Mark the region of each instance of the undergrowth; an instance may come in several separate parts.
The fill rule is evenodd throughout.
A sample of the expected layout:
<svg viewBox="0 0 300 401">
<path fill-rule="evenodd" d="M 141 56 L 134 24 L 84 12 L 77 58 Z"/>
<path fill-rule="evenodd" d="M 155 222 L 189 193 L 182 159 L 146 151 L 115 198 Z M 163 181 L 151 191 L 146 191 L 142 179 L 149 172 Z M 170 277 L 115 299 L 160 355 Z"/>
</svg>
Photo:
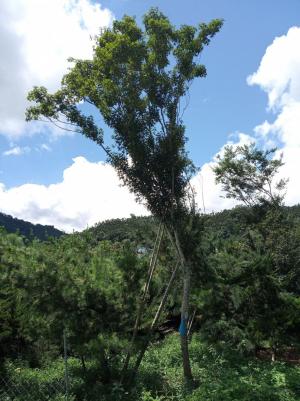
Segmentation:
<svg viewBox="0 0 300 401">
<path fill-rule="evenodd" d="M 129 390 L 124 388 L 117 380 L 109 384 L 104 384 L 96 361 L 87 361 L 85 372 L 82 368 L 78 359 L 70 358 L 68 362 L 70 381 L 70 391 L 71 395 L 67 400 L 90 401 L 222 401 L 300 401 L 300 367 L 281 362 L 275 362 L 263 361 L 241 355 L 231 350 L 218 350 L 214 347 L 202 343 L 198 337 L 194 336 L 190 347 L 191 361 L 196 384 L 196 388 L 192 391 L 187 391 L 182 378 L 181 359 L 178 336 L 172 334 L 161 343 L 153 345 L 146 354 L 135 382 Z M 27 389 L 13 399 L 17 401 L 42 401 L 41 394 L 49 394 L 51 401 L 64 400 L 64 370 L 63 359 L 47 364 L 43 369 L 31 369 L 22 363 L 10 362 L 6 363 L 5 373 L 7 382 L 11 382 L 17 387 Z"/>
</svg>

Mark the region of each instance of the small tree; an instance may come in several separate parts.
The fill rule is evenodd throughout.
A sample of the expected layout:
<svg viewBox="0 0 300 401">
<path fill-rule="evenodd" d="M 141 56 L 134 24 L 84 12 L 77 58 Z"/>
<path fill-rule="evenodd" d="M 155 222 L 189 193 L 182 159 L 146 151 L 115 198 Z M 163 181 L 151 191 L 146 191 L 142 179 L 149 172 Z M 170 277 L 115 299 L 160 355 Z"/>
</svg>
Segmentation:
<svg viewBox="0 0 300 401">
<path fill-rule="evenodd" d="M 27 109 L 27 120 L 44 118 L 65 129 L 80 132 L 100 145 L 107 154 L 109 162 L 114 166 L 123 182 L 166 227 L 180 257 L 183 273 L 182 323 L 183 327 L 181 339 L 184 373 L 185 379 L 192 380 L 185 326 L 188 316 L 190 277 L 189 256 L 182 245 L 185 232 L 186 216 L 190 213 L 187 200 L 189 180 L 194 171 L 194 167 L 185 150 L 186 137 L 182 117 L 184 110 L 182 99 L 187 93 L 193 79 L 206 76 L 206 69 L 199 61 L 198 57 L 210 40 L 220 29 L 222 24 L 222 20 L 214 20 L 207 24 L 202 23 L 197 27 L 184 25 L 177 29 L 171 24 L 168 18 L 156 9 L 151 9 L 144 17 L 144 30 L 138 27 L 134 18 L 126 16 L 121 21 L 114 21 L 112 28 L 105 31 L 96 41 L 92 60 L 71 60 L 75 64 L 63 79 L 61 89 L 54 94 L 49 94 L 44 87 L 35 88 L 30 92 L 28 99 L 37 103 Z M 102 129 L 97 125 L 93 116 L 86 116 L 80 109 L 80 102 L 85 102 L 96 108 L 101 114 L 105 123 L 113 130 L 114 147 L 109 148 L 104 142 Z"/>
<path fill-rule="evenodd" d="M 269 344 L 275 358 L 275 351 L 280 344 L 291 344 L 295 339 L 295 333 L 300 325 L 297 317 L 299 293 L 297 285 L 298 269 L 298 261 L 295 255 L 299 254 L 299 245 L 296 239 L 296 231 L 294 222 L 290 220 L 282 208 L 286 178 L 274 183 L 275 175 L 283 164 L 281 155 L 277 160 L 274 156 L 276 149 L 265 151 L 259 150 L 252 144 L 235 147 L 226 147 L 224 154 L 219 160 L 214 170 L 217 182 L 222 184 L 227 197 L 242 201 L 252 213 L 248 217 L 248 226 L 241 237 L 225 242 L 224 247 L 211 258 L 212 264 L 218 274 L 210 303 L 211 315 L 207 320 L 206 327 L 211 326 L 211 331 L 215 330 L 215 335 L 232 342 L 239 342 L 242 347 L 250 348 L 265 343 Z M 210 319 L 216 323 L 211 325 Z"/>
<path fill-rule="evenodd" d="M 283 191 L 288 180 L 281 179 L 275 185 L 273 181 L 279 168 L 283 165 L 282 156 L 278 159 L 273 158 L 276 148 L 265 151 L 257 149 L 254 143 L 253 144 L 234 147 L 230 146 L 225 147 L 224 157 L 218 156 L 218 163 L 214 170 L 216 177 L 216 182 L 221 183 L 227 198 L 232 198 L 243 202 L 246 206 L 269 205 L 280 205 L 284 197 Z"/>
</svg>

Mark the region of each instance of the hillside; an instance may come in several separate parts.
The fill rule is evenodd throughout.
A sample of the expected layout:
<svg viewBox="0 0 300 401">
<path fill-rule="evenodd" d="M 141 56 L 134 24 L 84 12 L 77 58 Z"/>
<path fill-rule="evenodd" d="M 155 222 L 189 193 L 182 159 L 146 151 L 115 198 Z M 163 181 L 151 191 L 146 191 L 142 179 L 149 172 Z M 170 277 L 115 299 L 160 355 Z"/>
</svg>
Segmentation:
<svg viewBox="0 0 300 401">
<path fill-rule="evenodd" d="M 0 226 L 4 227 L 8 233 L 18 233 L 25 237 L 29 239 L 36 238 L 42 241 L 46 240 L 49 237 L 55 237 L 57 238 L 65 234 L 63 232 L 57 229 L 53 226 L 37 224 L 33 224 L 24 220 L 12 217 L 12 216 L 4 214 L 5 213 L 0 213 Z"/>
<path fill-rule="evenodd" d="M 92 241 L 99 242 L 104 240 L 108 240 L 114 242 L 118 242 L 126 240 L 134 241 L 142 245 L 151 244 L 155 239 L 155 233 L 158 227 L 158 222 L 156 222 L 152 216 L 143 216 L 139 217 L 133 215 L 129 218 L 117 219 L 113 219 L 100 222 L 84 231 L 89 234 Z M 202 215 L 206 231 L 208 231 L 215 236 L 225 239 L 242 234 L 248 223 L 249 213 L 249 209 L 243 206 L 239 206 L 232 209 L 226 210 L 221 212 Z M 287 217 L 298 225 L 300 222 L 300 205 L 290 206 L 283 207 Z"/>
<path fill-rule="evenodd" d="M 133 216 L 121 219 L 111 219 L 98 223 L 82 232 L 89 236 L 91 243 L 96 243 L 106 240 L 114 242 L 119 242 L 127 240 L 133 241 L 141 246 L 148 246 L 152 244 L 155 239 L 155 235 L 158 225 L 152 216 Z M 203 215 L 206 229 L 218 237 L 227 238 L 241 234 L 247 223 L 247 218 L 248 212 L 246 207 L 237 207 L 236 208 L 212 214 Z M 0 226 L 4 227 L 8 233 L 14 233 L 18 232 L 27 238 L 35 237 L 43 241 L 50 237 L 59 237 L 66 234 L 52 226 L 47 225 L 35 224 L 1 213 L 0 214 Z M 290 219 L 300 225 L 300 205 L 296 205 L 291 207 L 285 207 L 284 209 Z"/>
</svg>

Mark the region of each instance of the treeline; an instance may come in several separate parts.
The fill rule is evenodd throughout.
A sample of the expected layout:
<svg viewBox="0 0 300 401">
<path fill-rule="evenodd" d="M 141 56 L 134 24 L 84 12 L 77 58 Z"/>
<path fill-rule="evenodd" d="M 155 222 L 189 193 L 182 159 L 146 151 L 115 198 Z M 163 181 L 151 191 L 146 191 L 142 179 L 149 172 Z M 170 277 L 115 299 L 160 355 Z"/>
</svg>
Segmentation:
<svg viewBox="0 0 300 401">
<path fill-rule="evenodd" d="M 4 227 L 8 233 L 17 233 L 21 235 L 30 239 L 36 238 L 42 241 L 46 240 L 50 237 L 61 237 L 65 233 L 57 229 L 53 226 L 48 225 L 34 224 L 11 216 L 0 212 L 0 226 Z"/>
</svg>

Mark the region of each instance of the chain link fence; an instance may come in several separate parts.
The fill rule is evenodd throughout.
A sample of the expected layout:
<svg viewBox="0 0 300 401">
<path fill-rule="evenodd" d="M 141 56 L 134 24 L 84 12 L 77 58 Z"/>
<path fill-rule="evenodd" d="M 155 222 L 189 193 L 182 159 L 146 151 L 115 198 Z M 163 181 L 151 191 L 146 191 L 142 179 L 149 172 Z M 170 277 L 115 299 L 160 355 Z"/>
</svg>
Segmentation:
<svg viewBox="0 0 300 401">
<path fill-rule="evenodd" d="M 60 379 L 53 380 L 40 384 L 34 383 L 34 380 L 27 379 L 21 378 L 19 379 L 7 377 L 0 377 L 0 401 L 45 401 L 52 400 L 50 401 L 68 400 L 65 388 L 65 383 L 64 378 Z"/>
</svg>

